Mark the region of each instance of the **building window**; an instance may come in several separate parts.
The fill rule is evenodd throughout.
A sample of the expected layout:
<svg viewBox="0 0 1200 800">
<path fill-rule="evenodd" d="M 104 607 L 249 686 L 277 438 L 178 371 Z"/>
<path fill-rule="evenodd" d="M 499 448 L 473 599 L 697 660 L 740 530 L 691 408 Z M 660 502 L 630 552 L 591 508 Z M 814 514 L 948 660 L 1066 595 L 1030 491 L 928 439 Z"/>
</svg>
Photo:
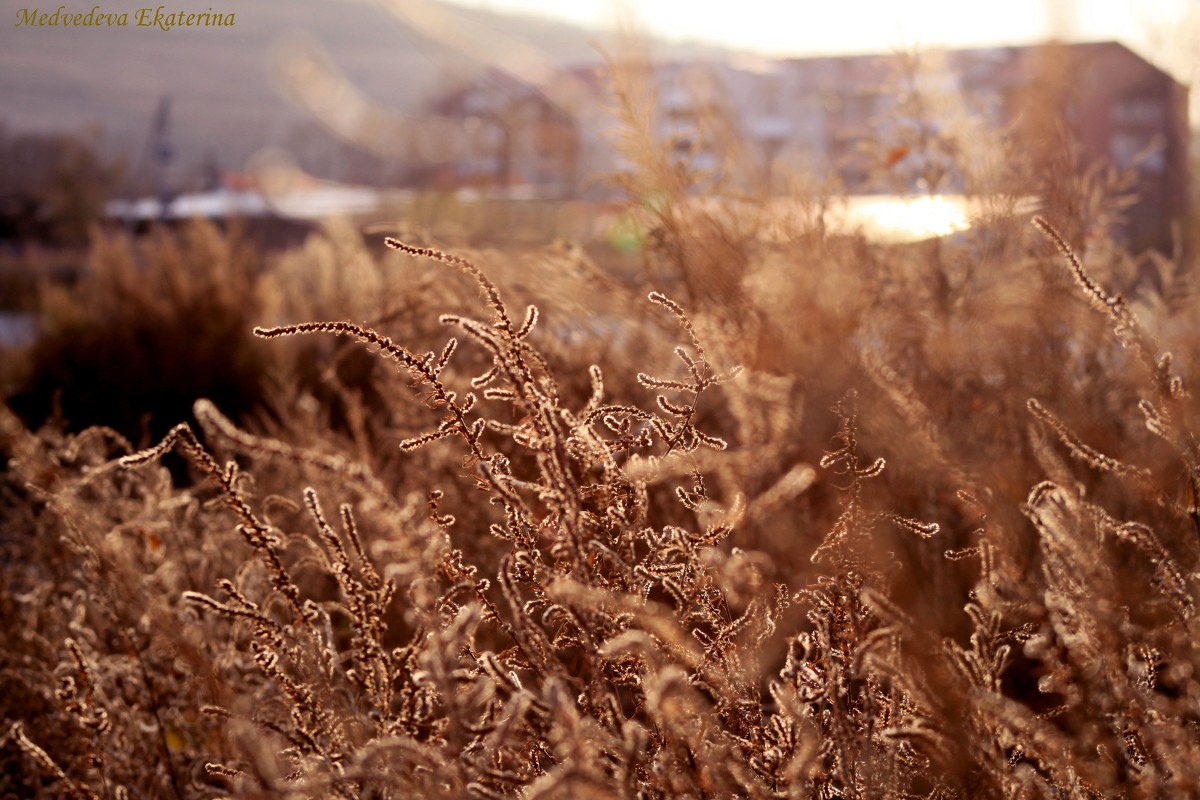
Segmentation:
<svg viewBox="0 0 1200 800">
<path fill-rule="evenodd" d="M 763 112 L 768 115 L 777 115 L 780 111 L 780 89 L 778 80 L 773 76 L 761 77 L 760 94 L 760 106 Z"/>
<path fill-rule="evenodd" d="M 1111 121 L 1114 125 L 1129 126 L 1161 126 L 1165 120 L 1165 106 L 1162 100 L 1153 97 L 1136 96 L 1123 98 L 1111 107 L 1110 116 Z"/>
<path fill-rule="evenodd" d="M 1124 169 L 1136 165 L 1139 171 L 1154 174 L 1162 173 L 1166 166 L 1165 152 L 1162 143 L 1142 132 L 1134 131 L 1116 131 L 1112 138 L 1110 152 L 1113 162 L 1118 167 Z"/>
</svg>

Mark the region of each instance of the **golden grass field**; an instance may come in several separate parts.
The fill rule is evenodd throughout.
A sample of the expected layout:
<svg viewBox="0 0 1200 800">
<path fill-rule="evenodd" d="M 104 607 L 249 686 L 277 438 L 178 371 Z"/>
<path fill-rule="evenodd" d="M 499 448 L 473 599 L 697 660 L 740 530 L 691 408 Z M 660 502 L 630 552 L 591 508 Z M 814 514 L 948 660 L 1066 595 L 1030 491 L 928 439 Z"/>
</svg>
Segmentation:
<svg viewBox="0 0 1200 800">
<path fill-rule="evenodd" d="M 629 114 L 622 222 L 637 248 L 617 249 L 605 235 L 548 242 L 501 236 L 483 220 L 441 232 L 412 219 L 378 232 L 331 222 L 286 252 L 265 252 L 236 232 L 201 223 L 136 238 L 112 232 L 92 236 L 85 274 L 71 287 L 47 281 L 36 297 L 42 336 L 4 368 L 13 390 L 0 411 L 0 610 L 0 797 L 91 798 L 1115 798 L 1189 797 L 1200 794 L 1200 448 L 1196 436 L 1200 303 L 1186 225 L 1176 255 L 1127 253 L 1112 232 L 1121 206 L 1101 175 L 1031 174 L 1015 152 L 998 159 L 975 192 L 1012 201 L 954 237 L 888 246 L 823 224 L 833 187 L 794 187 L 795 216 L 743 185 L 689 173 Z M 1073 200 L 1030 217 L 1011 209 L 1039 190 L 1035 177 Z M 1162 289 L 1136 280 L 1153 269 Z"/>
</svg>

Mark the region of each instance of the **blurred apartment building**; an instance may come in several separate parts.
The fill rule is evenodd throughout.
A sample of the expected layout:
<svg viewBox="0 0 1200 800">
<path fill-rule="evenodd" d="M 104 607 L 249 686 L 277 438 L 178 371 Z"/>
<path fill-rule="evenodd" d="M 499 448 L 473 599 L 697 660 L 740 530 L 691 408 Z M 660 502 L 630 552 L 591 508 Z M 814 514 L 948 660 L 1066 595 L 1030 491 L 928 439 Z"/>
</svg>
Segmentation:
<svg viewBox="0 0 1200 800">
<path fill-rule="evenodd" d="M 830 179 L 846 193 L 1035 193 L 1047 209 L 1080 201 L 1079 180 L 1102 186 L 1105 173 L 1125 176 L 1114 188 L 1137 198 L 1113 232 L 1134 247 L 1170 247 L 1172 223 L 1185 214 L 1189 196 L 1187 88 L 1124 46 L 1107 42 L 941 51 L 926 53 L 632 66 L 647 75 L 653 100 L 638 119 L 672 155 L 703 171 L 737 170 L 736 179 L 785 190 L 784 176 L 800 175 Z M 422 187 L 473 188 L 527 197 L 579 197 L 603 191 L 593 179 L 632 167 L 637 155 L 623 152 L 614 131 L 619 125 L 607 78 L 590 69 L 566 70 L 535 87 L 494 68 L 471 83 L 435 99 L 428 111 L 440 121 L 420 150 L 435 157 L 414 161 L 409 182 Z"/>
</svg>

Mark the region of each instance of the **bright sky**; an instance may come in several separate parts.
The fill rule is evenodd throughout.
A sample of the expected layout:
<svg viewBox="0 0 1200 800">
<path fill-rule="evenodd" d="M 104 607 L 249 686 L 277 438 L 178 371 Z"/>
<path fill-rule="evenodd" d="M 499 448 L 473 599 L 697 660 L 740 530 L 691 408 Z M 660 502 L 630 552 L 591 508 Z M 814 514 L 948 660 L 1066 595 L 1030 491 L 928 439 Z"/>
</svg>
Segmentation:
<svg viewBox="0 0 1200 800">
<path fill-rule="evenodd" d="M 1054 36 L 1076 41 L 1119 39 L 1151 58 L 1157 50 L 1165 61 L 1174 57 L 1162 53 L 1163 48 L 1194 53 L 1199 3 L 1194 0 L 909 0 L 626 0 L 452 0 L 460 5 L 532 13 L 585 24 L 611 27 L 623 9 L 643 28 L 670 39 L 707 41 L 773 55 L 879 51 L 912 46 L 984 46 L 992 44 L 1021 44 Z M 1179 41 L 1186 31 L 1191 42 Z"/>
</svg>

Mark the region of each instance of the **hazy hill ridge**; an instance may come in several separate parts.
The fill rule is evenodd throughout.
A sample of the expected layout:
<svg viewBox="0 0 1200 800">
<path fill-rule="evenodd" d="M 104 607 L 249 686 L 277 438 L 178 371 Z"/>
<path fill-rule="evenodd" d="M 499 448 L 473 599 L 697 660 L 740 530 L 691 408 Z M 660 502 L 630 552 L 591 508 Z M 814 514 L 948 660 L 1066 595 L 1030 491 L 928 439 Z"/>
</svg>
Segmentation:
<svg viewBox="0 0 1200 800">
<path fill-rule="evenodd" d="M 224 168 L 239 166 L 248 155 L 265 146 L 294 146 L 298 140 L 317 138 L 312 117 L 287 99 L 278 78 L 280 57 L 290 43 L 316 49 L 348 83 L 383 109 L 414 114 L 435 91 L 466 79 L 496 56 L 485 47 L 488 41 L 518 41 L 553 65 L 600 60 L 596 31 L 526 16 L 509 16 L 423 0 L 394 3 L 340 0 L 290 0 L 286 5 L 259 0 L 239 0 L 235 28 L 175 28 L 169 32 L 135 28 L 34 28 L 0 25 L 0 120 L 11 131 L 80 129 L 94 125 L 103 131 L 105 147 L 135 156 L 145 145 L 159 99 L 171 97 L 171 136 L 181 168 L 212 158 Z M 421 10 L 435 14 L 453 35 L 439 41 L 412 23 Z M 120 0 L 104 5 L 103 12 L 136 12 L 138 3 Z M 659 49 L 666 55 L 701 52 L 698 48 L 670 44 Z M 485 46 L 453 46 L 465 31 Z"/>
</svg>

